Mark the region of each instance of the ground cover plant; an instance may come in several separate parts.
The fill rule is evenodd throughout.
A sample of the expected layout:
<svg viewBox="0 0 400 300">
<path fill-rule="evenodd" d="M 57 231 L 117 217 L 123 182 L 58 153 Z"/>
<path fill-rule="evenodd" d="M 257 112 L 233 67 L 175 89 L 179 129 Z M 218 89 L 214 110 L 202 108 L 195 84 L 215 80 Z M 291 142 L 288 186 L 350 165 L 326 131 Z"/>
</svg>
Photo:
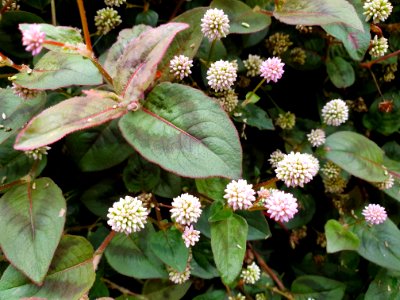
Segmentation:
<svg viewBox="0 0 400 300">
<path fill-rule="evenodd" d="M 246 0 L 141 1 L 109 0 L 101 1 L 3 0 L 0 12 L 0 255 L 0 299 L 116 299 L 120 300 L 189 299 L 203 300 L 248 299 L 399 299 L 400 255 L 399 207 L 400 195 L 400 99 L 397 63 L 400 46 L 400 8 L 398 0 Z"/>
</svg>

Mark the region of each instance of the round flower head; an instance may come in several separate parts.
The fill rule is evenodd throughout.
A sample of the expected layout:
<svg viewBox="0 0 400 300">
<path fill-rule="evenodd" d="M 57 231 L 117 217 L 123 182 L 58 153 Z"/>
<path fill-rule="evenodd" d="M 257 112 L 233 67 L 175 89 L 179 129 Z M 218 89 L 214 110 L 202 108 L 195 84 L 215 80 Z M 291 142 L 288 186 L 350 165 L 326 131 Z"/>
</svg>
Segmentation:
<svg viewBox="0 0 400 300">
<path fill-rule="evenodd" d="M 285 156 L 285 154 L 280 150 L 278 149 L 271 153 L 269 160 L 268 158 L 268 160 L 273 168 L 276 168 L 278 164 Z"/>
<path fill-rule="evenodd" d="M 176 78 L 181 80 L 191 74 L 191 67 L 193 67 L 193 60 L 189 59 L 189 57 L 182 55 L 178 55 L 180 56 L 174 56 L 174 57 L 170 62 L 170 73 L 173 73 Z"/>
<path fill-rule="evenodd" d="M 100 34 L 104 35 L 111 31 L 113 29 L 122 23 L 121 17 L 119 15 L 117 11 L 109 7 L 108 7 L 97 11 L 97 13 L 94 19 L 95 21 L 95 25 L 97 28 L 97 32 Z"/>
<path fill-rule="evenodd" d="M 387 51 L 389 46 L 388 45 L 388 41 L 386 38 L 382 37 L 378 39 L 378 37 L 379 36 L 375 35 L 373 40 L 371 40 L 371 47 L 369 51 L 369 54 L 373 57 L 380 57 L 384 55 Z"/>
<path fill-rule="evenodd" d="M 325 104 L 325 105 L 322 109 L 322 113 L 323 121 L 325 124 L 334 126 L 338 126 L 347 121 L 349 116 L 349 110 L 347 105 L 343 100 L 339 99 L 334 99 Z"/>
<path fill-rule="evenodd" d="M 246 75 L 251 77 L 255 77 L 259 75 L 260 75 L 260 67 L 263 61 L 260 56 L 256 55 L 249 54 L 248 59 L 243 61 L 243 63 L 247 71 Z"/>
<path fill-rule="evenodd" d="M 189 263 L 183 272 L 179 272 L 175 270 L 170 267 L 167 267 L 168 274 L 169 276 L 169 280 L 176 284 L 181 284 L 185 282 L 189 279 L 191 274 L 190 266 Z"/>
<path fill-rule="evenodd" d="M 384 182 L 378 182 L 374 184 L 378 187 L 378 188 L 382 190 L 386 190 L 392 188 L 394 184 L 394 178 L 390 173 Z"/>
<path fill-rule="evenodd" d="M 109 219 L 107 223 L 111 226 L 113 231 L 122 232 L 128 235 L 134 232 L 140 231 L 146 223 L 149 212 L 143 205 L 142 201 L 140 201 L 137 197 L 125 196 L 125 198 L 120 198 L 119 201 L 114 203 L 112 207 L 108 209 L 107 219 Z"/>
<path fill-rule="evenodd" d="M 283 129 L 288 129 L 288 130 L 292 129 L 295 125 L 296 121 L 296 115 L 290 112 L 286 112 L 284 113 L 279 113 L 278 117 L 275 121 L 276 125 L 282 128 Z"/>
<path fill-rule="evenodd" d="M 189 225 L 192 223 L 196 223 L 202 212 L 200 203 L 199 198 L 193 196 L 187 193 L 186 193 L 173 199 L 173 201 L 171 204 L 173 208 L 170 211 L 171 217 L 176 222 L 182 225 Z"/>
<path fill-rule="evenodd" d="M 328 162 L 324 164 L 323 168 L 321 168 L 321 171 L 324 176 L 330 178 L 338 178 L 341 172 L 341 168 L 332 162 L 330 161 L 328 161 Z"/>
<path fill-rule="evenodd" d="M 105 4 L 108 6 L 116 6 L 118 7 L 126 2 L 126 0 L 104 0 Z"/>
<path fill-rule="evenodd" d="M 237 74 L 237 70 L 231 62 L 227 61 L 219 60 L 219 61 L 212 63 L 210 67 L 207 72 L 207 76 L 208 84 L 217 92 L 231 89 L 232 86 L 236 80 Z"/>
<path fill-rule="evenodd" d="M 270 196 L 263 202 L 265 207 L 267 208 L 267 212 L 270 216 L 270 218 L 276 221 L 281 222 L 287 222 L 294 217 L 294 215 L 298 212 L 297 207 L 298 207 L 297 200 L 292 194 L 288 193 L 275 189 L 271 191 Z"/>
<path fill-rule="evenodd" d="M 247 184 L 247 180 L 240 179 L 237 181 L 233 180 L 226 186 L 224 198 L 227 199 L 228 205 L 232 207 L 234 210 L 241 209 L 247 209 L 251 207 L 256 199 L 255 196 L 255 192 L 252 187 L 252 184 Z"/>
<path fill-rule="evenodd" d="M 33 89 L 29 89 L 15 83 L 12 84 L 12 89 L 15 95 L 19 96 L 20 97 L 25 100 L 27 100 L 35 98 L 40 92 L 40 90 Z"/>
<path fill-rule="evenodd" d="M 266 46 L 268 49 L 273 55 L 280 56 L 285 52 L 287 51 L 289 47 L 294 43 L 290 41 L 290 37 L 288 34 L 280 33 L 282 32 L 277 32 L 269 37 L 266 41 Z"/>
<path fill-rule="evenodd" d="M 51 148 L 47 146 L 42 146 L 44 147 L 40 147 L 33 150 L 29 150 L 24 152 L 26 156 L 35 160 L 41 160 L 43 156 L 48 154 L 48 152 L 47 151 L 51 149 Z"/>
<path fill-rule="evenodd" d="M 342 193 L 346 187 L 347 183 L 347 181 L 343 178 L 339 176 L 335 177 L 327 177 L 323 178 L 323 183 L 325 188 L 325 192 L 327 193 L 331 193 L 338 194 Z"/>
<path fill-rule="evenodd" d="M 260 279 L 261 271 L 257 264 L 254 261 L 251 265 L 247 266 L 247 268 L 242 270 L 241 273 L 240 277 L 242 278 L 245 284 L 254 284 Z"/>
<path fill-rule="evenodd" d="M 282 76 L 284 72 L 283 68 L 285 64 L 282 62 L 280 58 L 276 57 L 271 57 L 273 58 L 268 58 L 267 60 L 263 61 L 260 67 L 260 71 L 261 75 L 267 82 L 268 84 L 271 80 L 272 81 L 276 83 Z"/>
<path fill-rule="evenodd" d="M 40 25 L 36 24 L 31 24 L 27 30 L 22 30 L 21 28 L 22 34 L 22 43 L 25 47 L 26 51 L 31 51 L 33 56 L 37 55 L 42 49 L 44 41 L 46 36 L 45 32 L 41 32 L 41 28 Z"/>
<path fill-rule="evenodd" d="M 383 223 L 387 218 L 387 214 L 384 207 L 381 206 L 377 204 L 370 204 L 364 208 L 362 212 L 362 214 L 365 218 L 366 222 L 367 222 L 372 225 L 375 225 Z"/>
<path fill-rule="evenodd" d="M 324 144 L 326 140 L 326 135 L 323 129 L 312 129 L 310 133 L 308 134 L 307 135 L 308 140 L 311 144 L 314 147 L 318 147 Z"/>
<path fill-rule="evenodd" d="M 312 180 L 317 173 L 319 169 L 319 163 L 317 159 L 313 156 L 309 154 L 296 153 L 292 152 L 284 157 L 280 162 L 279 161 L 275 170 L 277 178 L 284 181 L 287 187 L 294 186 L 292 187 L 298 186 L 303 187 L 307 183 Z"/>
<path fill-rule="evenodd" d="M 233 111 L 237 106 L 239 101 L 238 100 L 238 96 L 235 92 L 234 90 L 227 90 L 226 92 L 225 90 L 219 98 L 216 98 L 219 102 L 225 111 L 229 113 Z"/>
<path fill-rule="evenodd" d="M 184 231 L 182 235 L 182 237 L 184 241 L 187 248 L 188 248 L 191 246 L 193 246 L 199 241 L 200 237 L 200 231 L 195 230 L 193 227 L 193 225 L 189 226 L 186 226 Z"/>
<path fill-rule="evenodd" d="M 369 21 L 372 17 L 374 23 L 384 22 L 389 16 L 391 13 L 393 8 L 391 3 L 387 0 L 366 0 L 363 7 L 364 11 L 363 15 L 366 15 L 366 21 Z"/>
<path fill-rule="evenodd" d="M 229 32 L 230 25 L 229 24 L 229 20 L 228 16 L 224 12 L 224 11 L 220 9 L 215 8 L 213 9 L 208 9 L 205 14 L 201 20 L 201 30 L 204 35 L 211 41 L 220 39 L 226 36 Z"/>
<path fill-rule="evenodd" d="M 246 300 L 246 296 L 245 296 L 240 293 L 239 293 L 234 296 L 230 296 L 229 295 L 228 300 Z"/>
</svg>

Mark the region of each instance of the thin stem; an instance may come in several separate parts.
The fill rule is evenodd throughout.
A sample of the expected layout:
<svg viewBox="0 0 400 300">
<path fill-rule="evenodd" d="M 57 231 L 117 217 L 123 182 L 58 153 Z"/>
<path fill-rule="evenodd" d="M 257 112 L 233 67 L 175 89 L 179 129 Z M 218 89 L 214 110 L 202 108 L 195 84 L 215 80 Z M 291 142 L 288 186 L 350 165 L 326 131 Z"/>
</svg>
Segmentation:
<svg viewBox="0 0 400 300">
<path fill-rule="evenodd" d="M 211 44 L 210 48 L 209 53 L 206 64 L 208 66 L 210 65 L 210 61 L 211 61 L 212 54 L 214 50 L 216 42 L 216 40 L 214 39 Z"/>
<path fill-rule="evenodd" d="M 77 0 L 81 21 L 82 23 L 82 27 L 84 34 L 85 41 L 87 49 L 91 52 L 93 51 L 92 48 L 90 37 L 89 29 L 88 28 L 88 24 L 84 7 L 83 0 Z"/>
<path fill-rule="evenodd" d="M 178 4 L 175 5 L 175 9 L 174 10 L 170 16 L 169 20 L 172 20 L 177 14 L 181 7 L 185 1 L 186 0 L 179 0 Z"/>
<path fill-rule="evenodd" d="M 51 11 L 52 25 L 56 26 L 57 25 L 56 16 L 56 11 L 55 0 L 51 0 Z"/>
<path fill-rule="evenodd" d="M 93 264 L 94 270 L 97 270 L 98 265 L 105 250 L 108 245 L 114 237 L 116 233 L 115 231 L 111 231 L 98 248 L 95 252 L 93 258 Z"/>
<path fill-rule="evenodd" d="M 0 52 L 0 61 L 0 66 L 8 66 L 13 68 L 19 71 L 23 70 L 23 69 L 27 67 L 23 65 L 19 65 L 15 64 L 12 60 L 5 55 Z M 1 62 L 1 61 L 5 60 L 4 61 L 6 62 Z"/>
<path fill-rule="evenodd" d="M 248 98 L 246 99 L 245 100 L 242 104 L 243 107 L 250 103 L 252 97 L 256 92 L 262 85 L 265 81 L 267 79 L 263 78 L 253 90 L 250 94 Z"/>
<path fill-rule="evenodd" d="M 97 68 L 102 75 L 106 82 L 113 86 L 113 80 L 111 76 L 109 74 L 97 60 L 97 59 L 93 57 L 89 57 L 90 59 Z"/>
<path fill-rule="evenodd" d="M 271 16 L 273 16 L 273 12 L 262 9 L 259 11 L 259 12 L 266 15 Z"/>
<path fill-rule="evenodd" d="M 18 185 L 23 184 L 27 182 L 28 181 L 24 179 L 21 179 L 14 181 L 7 184 L 1 185 L 0 187 L 0 191 L 7 190 L 5 189 L 11 188 Z"/>
<path fill-rule="evenodd" d="M 379 85 L 375 76 L 372 70 L 370 68 L 369 70 L 370 72 L 374 82 L 379 93 L 382 98 L 383 96 L 383 95 L 380 89 Z"/>
<path fill-rule="evenodd" d="M 373 65 L 380 62 L 392 57 L 396 56 L 400 54 L 400 49 L 396 51 L 388 54 L 384 56 L 380 57 L 375 60 L 369 61 L 370 62 L 361 63 L 360 66 L 365 68 L 369 68 L 369 70 L 372 66 Z"/>
<path fill-rule="evenodd" d="M 127 295 L 137 296 L 139 295 L 135 293 L 121 286 L 120 286 L 113 282 L 105 278 L 101 278 L 101 280 L 107 284 L 110 288 L 115 289 L 122 293 L 122 294 Z"/>
<path fill-rule="evenodd" d="M 267 94 L 267 96 L 272 103 L 279 112 L 283 112 L 285 111 L 281 109 L 276 103 L 273 99 L 272 97 Z"/>
</svg>

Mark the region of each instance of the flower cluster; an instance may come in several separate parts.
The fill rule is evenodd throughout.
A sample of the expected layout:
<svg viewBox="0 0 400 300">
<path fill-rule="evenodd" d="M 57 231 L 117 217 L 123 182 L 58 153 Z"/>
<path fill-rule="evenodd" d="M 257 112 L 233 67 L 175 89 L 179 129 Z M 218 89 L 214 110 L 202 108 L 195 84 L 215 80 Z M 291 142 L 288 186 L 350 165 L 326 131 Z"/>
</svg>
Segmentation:
<svg viewBox="0 0 400 300">
<path fill-rule="evenodd" d="M 40 53 L 41 49 L 42 50 L 46 35 L 45 32 L 41 32 L 41 26 L 38 24 L 31 24 L 27 30 L 22 30 L 21 28 L 22 36 L 22 43 L 25 47 L 26 51 L 28 51 L 32 52 L 33 57 L 34 56 Z"/>
<path fill-rule="evenodd" d="M 324 164 L 324 165 L 321 169 L 322 174 L 326 177 L 331 178 L 338 178 L 341 172 L 341 168 L 332 162 L 330 161 Z"/>
<path fill-rule="evenodd" d="M 113 231 L 122 232 L 128 235 L 134 232 L 140 231 L 144 226 L 147 222 L 147 219 L 149 212 L 142 202 L 137 197 L 125 196 L 125 198 L 120 198 L 119 201 L 114 203 L 112 207 L 108 211 L 107 218 L 109 219 L 107 223 L 111 226 Z"/>
<path fill-rule="evenodd" d="M 173 74 L 176 78 L 181 80 L 191 74 L 191 67 L 193 67 L 193 60 L 192 60 L 188 57 L 184 55 L 180 55 L 178 56 L 174 56 L 172 60 L 170 62 L 170 73 L 174 73 Z"/>
<path fill-rule="evenodd" d="M 273 168 L 276 168 L 278 164 L 285 156 L 285 154 L 280 150 L 278 149 L 271 153 L 269 160 L 268 158 L 268 160 Z"/>
<path fill-rule="evenodd" d="M 191 246 L 193 246 L 199 241 L 200 237 L 200 231 L 195 230 L 192 225 L 189 226 L 186 226 L 184 231 L 182 235 L 182 237 L 187 248 L 188 248 Z"/>
<path fill-rule="evenodd" d="M 220 60 L 211 64 L 211 65 L 207 72 L 207 77 L 208 83 L 216 92 L 221 91 L 229 90 L 232 86 L 236 80 L 237 74 L 237 68 L 229 61 Z"/>
<path fill-rule="evenodd" d="M 48 154 L 48 152 L 47 151 L 51 149 L 51 148 L 47 146 L 43 146 L 36 149 L 30 150 L 28 150 L 24 152 L 26 156 L 35 160 L 40 160 L 44 157 L 43 156 Z"/>
<path fill-rule="evenodd" d="M 292 152 L 284 156 L 284 158 L 279 162 L 275 170 L 277 178 L 284 181 L 287 187 L 294 186 L 292 187 L 298 186 L 303 187 L 307 183 L 312 180 L 314 176 L 318 173 L 319 167 L 319 163 L 317 159 L 313 156 L 309 154 L 296 153 Z"/>
<path fill-rule="evenodd" d="M 226 186 L 224 198 L 227 199 L 227 203 L 235 210 L 242 209 L 246 209 L 250 208 L 255 200 L 255 192 L 252 187 L 252 184 L 247 184 L 247 180 L 240 179 L 237 181 L 233 180 Z"/>
<path fill-rule="evenodd" d="M 377 225 L 383 223 L 387 218 L 387 214 L 385 208 L 377 204 L 369 204 L 363 209 L 362 214 L 365 218 L 366 222 L 367 222 L 372 225 Z"/>
<path fill-rule="evenodd" d="M 266 41 L 266 46 L 270 52 L 274 55 L 280 56 L 285 52 L 287 51 L 289 47 L 293 44 L 290 40 L 290 35 L 278 32 L 273 34 Z"/>
<path fill-rule="evenodd" d="M 27 100 L 35 98 L 40 92 L 40 90 L 33 89 L 29 89 L 15 83 L 12 84 L 12 89 L 15 95 L 19 96 L 20 97 L 25 100 Z"/>
<path fill-rule="evenodd" d="M 264 206 L 267 208 L 267 213 L 269 214 L 270 218 L 276 221 L 281 222 L 287 222 L 294 217 L 294 216 L 298 211 L 298 207 L 297 200 L 292 194 L 284 192 L 279 190 L 274 189 L 270 191 L 270 196 L 263 201 Z"/>
<path fill-rule="evenodd" d="M 240 277 L 242 278 L 245 284 L 254 284 L 260 279 L 261 271 L 258 265 L 254 262 L 252 264 L 247 266 L 247 268 L 242 270 L 241 273 Z"/>
<path fill-rule="evenodd" d="M 168 273 L 169 277 L 169 280 L 176 284 L 181 284 L 187 281 L 190 277 L 191 271 L 189 263 L 183 272 L 179 272 L 170 267 L 167 268 Z"/>
<path fill-rule="evenodd" d="M 283 129 L 288 129 L 288 130 L 292 129 L 295 125 L 296 121 L 296 115 L 290 112 L 286 112 L 284 113 L 279 113 L 278 117 L 275 121 L 275 124 Z"/>
<path fill-rule="evenodd" d="M 172 220 L 173 218 L 176 222 L 182 225 L 189 225 L 193 223 L 196 223 L 200 216 L 202 212 L 201 208 L 201 204 L 198 198 L 186 193 L 173 199 L 173 201 L 171 204 L 173 208 L 170 211 Z"/>
<path fill-rule="evenodd" d="M 320 129 L 312 129 L 311 131 L 307 136 L 308 141 L 310 142 L 313 147 L 318 147 L 324 144 L 326 140 L 326 135 L 324 130 Z"/>
<path fill-rule="evenodd" d="M 387 51 L 389 46 L 388 45 L 388 41 L 387 39 L 383 37 L 379 38 L 377 37 L 379 36 L 375 35 L 373 40 L 371 40 L 371 47 L 369 51 L 369 54 L 373 57 L 380 57 L 384 55 Z"/>
<path fill-rule="evenodd" d="M 378 182 L 374 184 L 378 187 L 378 188 L 382 190 L 386 190 L 392 188 L 394 184 L 394 179 L 393 175 L 389 174 L 387 178 L 382 182 Z"/>
<path fill-rule="evenodd" d="M 255 55 L 249 54 L 248 59 L 243 61 L 244 67 L 245 67 L 247 71 L 246 76 L 255 77 L 259 75 L 260 75 L 261 71 L 260 72 L 260 67 L 263 61 L 261 57 L 259 55 Z"/>
<path fill-rule="evenodd" d="M 347 185 L 347 181 L 343 178 L 340 176 L 336 177 L 325 177 L 323 178 L 323 182 L 325 190 L 326 193 L 330 193 L 339 194 L 343 192 Z"/>
<path fill-rule="evenodd" d="M 391 3 L 387 0 L 366 0 L 363 6 L 364 12 L 363 14 L 366 15 L 366 21 L 369 21 L 372 17 L 374 23 L 384 22 L 389 16 L 391 14 L 393 7 Z"/>
<path fill-rule="evenodd" d="M 263 77 L 267 82 L 268 84 L 271 80 L 272 81 L 276 83 L 282 76 L 284 72 L 283 68 L 285 64 L 283 63 L 279 57 L 271 57 L 273 58 L 269 58 L 261 63 L 260 68 L 261 77 Z"/>
<path fill-rule="evenodd" d="M 238 95 L 234 92 L 236 91 L 229 89 L 231 90 L 224 91 L 220 97 L 216 99 L 220 102 L 220 103 L 224 110 L 229 113 L 233 111 L 237 106 L 239 101 L 238 99 Z"/>
<path fill-rule="evenodd" d="M 347 105 L 343 100 L 339 99 L 334 99 L 325 104 L 326 105 L 322 108 L 322 112 L 323 122 L 328 125 L 334 126 L 338 126 L 347 121 L 349 116 L 349 109 Z"/>
<path fill-rule="evenodd" d="M 121 17 L 119 15 L 117 11 L 109 7 L 108 7 L 97 11 L 97 13 L 94 19 L 98 34 L 106 35 L 110 31 L 115 28 L 122 23 Z"/>
<path fill-rule="evenodd" d="M 205 14 L 201 20 L 201 30 L 204 35 L 211 41 L 220 39 L 227 36 L 230 27 L 229 22 L 229 17 L 225 14 L 223 10 L 216 8 L 207 10 Z"/>
<path fill-rule="evenodd" d="M 125 1 L 127 0 L 104 0 L 105 4 L 108 6 L 116 6 L 118 7 L 127 2 Z"/>
</svg>

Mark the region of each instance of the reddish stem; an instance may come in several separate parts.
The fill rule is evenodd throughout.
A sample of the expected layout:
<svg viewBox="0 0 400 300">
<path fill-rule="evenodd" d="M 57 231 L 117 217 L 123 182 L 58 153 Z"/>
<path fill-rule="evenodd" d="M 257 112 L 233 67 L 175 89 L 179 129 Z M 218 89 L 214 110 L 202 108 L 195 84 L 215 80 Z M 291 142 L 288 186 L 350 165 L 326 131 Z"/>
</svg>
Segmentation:
<svg viewBox="0 0 400 300">
<path fill-rule="evenodd" d="M 378 58 L 378 59 L 367 62 L 361 63 L 360 66 L 366 68 L 370 69 L 372 66 L 373 65 L 380 62 L 392 57 L 396 56 L 400 54 L 400 50 L 398 50 L 394 52 Z"/>
<path fill-rule="evenodd" d="M 114 237 L 116 233 L 115 231 L 111 231 L 98 248 L 95 252 L 93 258 L 93 264 L 94 270 L 96 270 L 103 254 L 106 248 L 111 241 Z"/>
<path fill-rule="evenodd" d="M 89 30 L 88 28 L 88 24 L 84 7 L 83 0 L 77 0 L 80 16 L 82 24 L 82 29 L 83 29 L 86 46 L 89 51 L 92 52 L 92 47 Z"/>
</svg>

